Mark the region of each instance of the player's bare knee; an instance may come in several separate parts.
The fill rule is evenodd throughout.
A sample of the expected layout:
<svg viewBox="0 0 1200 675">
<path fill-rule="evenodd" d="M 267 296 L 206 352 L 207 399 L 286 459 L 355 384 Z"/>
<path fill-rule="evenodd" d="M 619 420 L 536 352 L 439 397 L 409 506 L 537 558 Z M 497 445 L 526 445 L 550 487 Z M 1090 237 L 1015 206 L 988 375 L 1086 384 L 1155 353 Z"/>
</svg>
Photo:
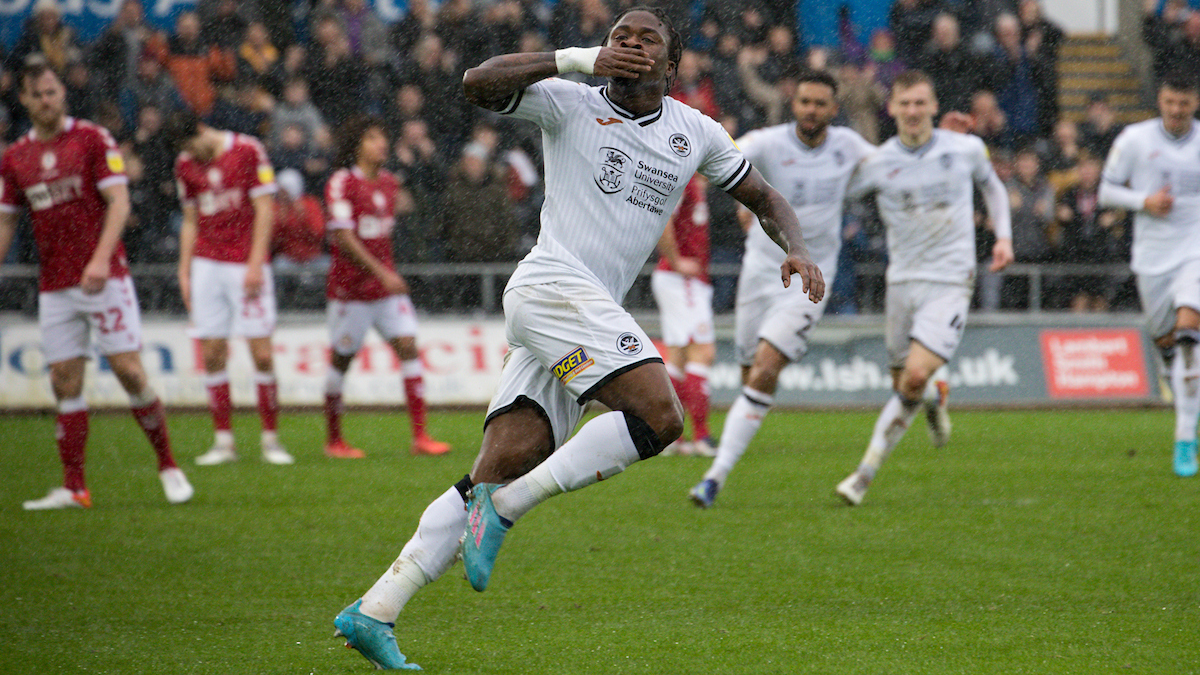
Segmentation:
<svg viewBox="0 0 1200 675">
<path fill-rule="evenodd" d="M 251 342 L 251 356 L 256 370 L 261 373 L 269 373 L 273 372 L 273 348 L 269 341 L 257 341 Z"/>
<path fill-rule="evenodd" d="M 684 414 L 681 406 L 676 398 L 672 396 L 656 403 L 641 410 L 635 415 L 631 413 L 626 413 L 626 418 L 634 417 L 641 420 L 651 429 L 661 445 L 658 451 L 680 437 L 684 428 Z"/>
<path fill-rule="evenodd" d="M 899 392 L 906 397 L 912 399 L 916 399 L 922 397 L 928 381 L 929 375 L 922 369 L 910 366 L 905 368 L 900 380 Z"/>
<path fill-rule="evenodd" d="M 117 361 L 111 361 L 113 368 L 113 372 L 124 390 L 131 395 L 141 394 L 147 388 L 147 378 L 144 370 L 141 366 L 140 361 L 129 362 Z"/>
<path fill-rule="evenodd" d="M 50 365 L 50 378 L 53 391 L 57 400 L 77 398 L 82 395 L 83 381 L 83 365 L 77 367 L 69 362 Z"/>
</svg>

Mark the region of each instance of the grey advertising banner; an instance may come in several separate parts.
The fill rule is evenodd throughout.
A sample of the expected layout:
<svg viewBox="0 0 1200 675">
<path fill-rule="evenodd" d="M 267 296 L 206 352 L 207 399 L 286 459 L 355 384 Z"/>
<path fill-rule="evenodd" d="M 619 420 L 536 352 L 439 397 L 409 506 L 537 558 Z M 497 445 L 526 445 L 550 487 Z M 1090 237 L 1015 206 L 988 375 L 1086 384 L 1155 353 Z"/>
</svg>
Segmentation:
<svg viewBox="0 0 1200 675">
<path fill-rule="evenodd" d="M 1161 401 L 1153 356 L 1135 318 L 1101 326 L 1077 326 L 1052 323 L 968 326 L 959 350 L 941 375 L 949 380 L 954 404 L 994 405 L 1097 404 L 1152 404 Z M 884 404 L 893 387 L 881 325 L 849 329 L 835 327 L 816 331 L 808 355 L 782 372 L 776 394 L 776 405 L 798 407 L 872 407 Z M 718 358 L 710 376 L 711 397 L 715 406 L 729 406 L 740 389 L 740 368 L 736 363 L 731 339 L 718 339 Z"/>
</svg>

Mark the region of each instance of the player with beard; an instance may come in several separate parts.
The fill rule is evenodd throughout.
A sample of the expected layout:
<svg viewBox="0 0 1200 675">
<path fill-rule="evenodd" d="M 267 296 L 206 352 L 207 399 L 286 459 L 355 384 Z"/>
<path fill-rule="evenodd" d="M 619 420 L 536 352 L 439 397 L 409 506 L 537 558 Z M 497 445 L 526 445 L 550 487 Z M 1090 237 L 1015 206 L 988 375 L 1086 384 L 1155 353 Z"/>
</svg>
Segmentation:
<svg viewBox="0 0 1200 675">
<path fill-rule="evenodd" d="M 842 237 L 843 206 L 846 189 L 857 164 L 875 148 L 852 129 L 830 125 L 838 113 L 836 80 L 826 72 L 810 71 L 800 74 L 791 107 L 796 121 L 751 132 L 738 141 L 738 146 L 769 183 L 783 191 L 803 228 L 804 239 L 827 284 L 833 284 Z M 796 287 L 782 288 L 763 273 L 781 264 L 784 254 L 755 223 L 753 214 L 739 210 L 748 233 L 738 287 L 736 309 L 736 346 L 743 373 L 743 390 L 729 410 L 713 464 L 689 494 L 696 506 L 711 507 L 727 478 L 755 436 L 772 404 L 779 375 L 785 366 L 802 358 L 808 349 L 807 335 L 821 318 L 827 301 L 813 302 Z"/>
<path fill-rule="evenodd" d="M 64 474 L 64 486 L 53 488 L 45 498 L 23 502 L 26 510 L 91 507 L 91 497 L 84 480 L 85 449 L 90 422 L 82 385 L 94 329 L 96 350 L 106 358 L 120 385 L 130 395 L 132 412 L 156 452 L 162 486 L 170 504 L 187 502 L 194 490 L 173 459 L 163 404 L 148 383 L 140 355 L 142 340 L 139 307 L 120 238 L 130 213 L 130 200 L 122 155 L 110 133 L 98 125 L 66 115 L 66 87 L 45 62 L 27 66 L 21 73 L 19 97 L 33 124 L 33 129 L 10 146 L 0 161 L 0 261 L 5 257 L 15 235 L 19 210 L 29 208 L 40 261 L 38 314 L 42 345 L 58 410 L 56 437 Z"/>
<path fill-rule="evenodd" d="M 795 273 L 813 303 L 825 295 L 821 272 L 808 254 L 793 210 L 750 164 L 718 123 L 664 95 L 677 66 L 682 45 L 665 12 L 637 7 L 620 14 L 602 46 L 496 56 L 464 74 L 464 92 L 473 104 L 536 123 L 543 131 L 546 190 L 538 242 L 512 275 L 503 298 L 510 351 L 485 421 L 482 446 L 470 474 L 429 505 L 399 558 L 364 596 L 334 618 L 338 633 L 378 667 L 411 668 L 397 647 L 391 627 L 406 602 L 421 587 L 445 573 L 461 550 L 469 581 L 476 590 L 485 590 L 506 531 L 543 500 L 613 477 L 634 462 L 653 457 L 681 434 L 683 416 L 662 362 L 644 332 L 619 304 L 654 248 L 690 177 L 697 171 L 750 208 L 787 253 L 778 271 L 786 287 Z M 608 86 L 592 87 L 553 77 L 569 71 L 609 78 Z M 589 399 L 603 403 L 611 412 L 596 416 L 571 435 Z"/>
</svg>

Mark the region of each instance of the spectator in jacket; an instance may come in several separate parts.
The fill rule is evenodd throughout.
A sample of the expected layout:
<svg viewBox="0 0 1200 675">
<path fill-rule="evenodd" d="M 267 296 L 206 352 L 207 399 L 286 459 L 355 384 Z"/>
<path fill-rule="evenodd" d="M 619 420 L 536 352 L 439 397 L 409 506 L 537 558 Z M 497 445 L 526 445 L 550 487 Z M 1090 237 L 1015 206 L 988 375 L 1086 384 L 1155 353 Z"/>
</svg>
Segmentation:
<svg viewBox="0 0 1200 675">
<path fill-rule="evenodd" d="M 76 40 L 73 30 L 64 24 L 56 0 L 37 0 L 24 31 L 8 57 L 7 67 L 10 72 L 19 72 L 28 57 L 38 53 L 58 73 L 64 73 L 71 55 L 79 53 L 79 45 Z"/>
<path fill-rule="evenodd" d="M 520 231 L 504 186 L 497 178 L 488 150 L 482 143 L 472 142 L 465 147 L 462 156 L 451 173 L 441 211 L 441 229 L 447 241 L 447 261 L 459 263 L 509 261 L 515 260 L 515 246 Z"/>
<path fill-rule="evenodd" d="M 139 0 L 126 0 L 120 4 L 118 14 L 92 46 L 89 55 L 89 61 L 97 90 L 107 92 L 120 92 L 136 76 L 137 64 L 142 55 L 145 42 L 149 35 L 149 30 L 144 21 L 143 7 Z"/>
<path fill-rule="evenodd" d="M 1078 183 L 1069 188 L 1057 202 L 1056 219 L 1062 235 L 1060 260 L 1065 263 L 1100 265 L 1128 261 L 1125 213 L 1119 209 L 1100 207 L 1098 194 L 1102 165 L 1100 158 L 1086 154 L 1078 162 Z M 1117 292 L 1120 280 L 1108 275 L 1069 276 L 1066 280 L 1065 289 L 1070 308 L 1075 312 L 1106 312 Z"/>
<path fill-rule="evenodd" d="M 994 53 L 996 70 L 993 80 L 998 101 L 1008 119 L 1009 126 L 1019 142 L 1026 142 L 1036 135 L 1050 131 L 1039 127 L 1044 120 L 1041 110 L 1042 98 L 1039 92 L 1053 86 L 1051 80 L 1057 77 L 1053 64 L 1042 59 L 1035 50 L 1031 50 L 1021 40 L 1021 27 L 1018 19 L 1013 14 L 1000 14 L 995 23 L 996 49 Z"/>
<path fill-rule="evenodd" d="M 232 80 L 236 72 L 236 62 L 231 53 L 225 52 L 214 45 L 209 47 L 201 40 L 200 21 L 195 12 L 182 12 L 176 20 L 176 32 L 169 39 L 166 45 L 156 42 L 152 47 L 160 58 L 189 108 L 202 117 L 210 113 L 216 98 L 216 83 Z"/>
<path fill-rule="evenodd" d="M 138 60 L 135 75 L 120 91 L 119 98 L 122 115 L 128 128 L 136 125 L 142 108 L 148 106 L 154 107 L 165 114 L 182 109 L 186 104 L 181 94 L 168 73 L 164 72 L 162 65 L 152 54 L 147 53 Z"/>
<path fill-rule="evenodd" d="M 934 21 L 931 39 L 922 52 L 919 64 L 920 69 L 929 74 L 933 80 L 938 99 L 938 112 L 957 111 L 966 111 L 970 109 L 972 94 L 984 86 L 985 63 L 962 42 L 958 19 L 948 13 L 940 13 Z"/>
</svg>

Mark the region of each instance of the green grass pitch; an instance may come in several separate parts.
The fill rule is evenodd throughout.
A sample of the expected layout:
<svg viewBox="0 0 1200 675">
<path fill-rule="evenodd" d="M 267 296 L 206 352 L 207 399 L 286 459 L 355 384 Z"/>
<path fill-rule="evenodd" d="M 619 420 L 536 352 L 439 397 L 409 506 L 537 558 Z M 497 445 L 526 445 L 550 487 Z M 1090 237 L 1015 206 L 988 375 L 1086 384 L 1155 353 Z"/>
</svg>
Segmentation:
<svg viewBox="0 0 1200 675">
<path fill-rule="evenodd" d="M 861 674 L 1200 673 L 1200 478 L 1177 479 L 1170 470 L 1171 415 L 1168 411 L 957 412 L 950 446 L 931 449 L 920 419 L 881 473 L 862 507 L 845 508 L 831 491 L 860 458 L 874 414 L 773 412 L 713 510 L 699 511 L 685 497 L 708 461 L 677 456 L 640 463 L 613 480 L 545 503 L 519 523 L 507 541 L 486 594 L 474 593 L 457 567 L 410 602 L 396 629 L 402 650 L 430 673 Z M 400 551 L 425 505 L 468 470 L 479 442 L 482 413 L 446 412 L 432 415 L 433 432 L 457 448 L 446 457 L 410 457 L 405 416 L 359 413 L 346 417 L 347 436 L 370 453 L 364 461 L 327 460 L 322 456 L 323 420 L 319 414 L 285 415 L 281 438 L 299 459 L 295 467 L 268 466 L 257 460 L 256 417 L 242 413 L 235 421 L 243 459 L 232 466 L 194 467 L 190 459 L 208 447 L 210 423 L 204 415 L 172 415 L 173 441 L 198 494 L 188 506 L 170 507 L 162 497 L 148 446 L 129 416 L 94 416 L 87 468 L 95 507 L 88 511 L 23 513 L 20 501 L 40 496 L 60 479 L 50 416 L 0 418 L 0 673 L 362 673 L 371 666 L 332 636 L 334 614 L 365 591 Z"/>
</svg>

